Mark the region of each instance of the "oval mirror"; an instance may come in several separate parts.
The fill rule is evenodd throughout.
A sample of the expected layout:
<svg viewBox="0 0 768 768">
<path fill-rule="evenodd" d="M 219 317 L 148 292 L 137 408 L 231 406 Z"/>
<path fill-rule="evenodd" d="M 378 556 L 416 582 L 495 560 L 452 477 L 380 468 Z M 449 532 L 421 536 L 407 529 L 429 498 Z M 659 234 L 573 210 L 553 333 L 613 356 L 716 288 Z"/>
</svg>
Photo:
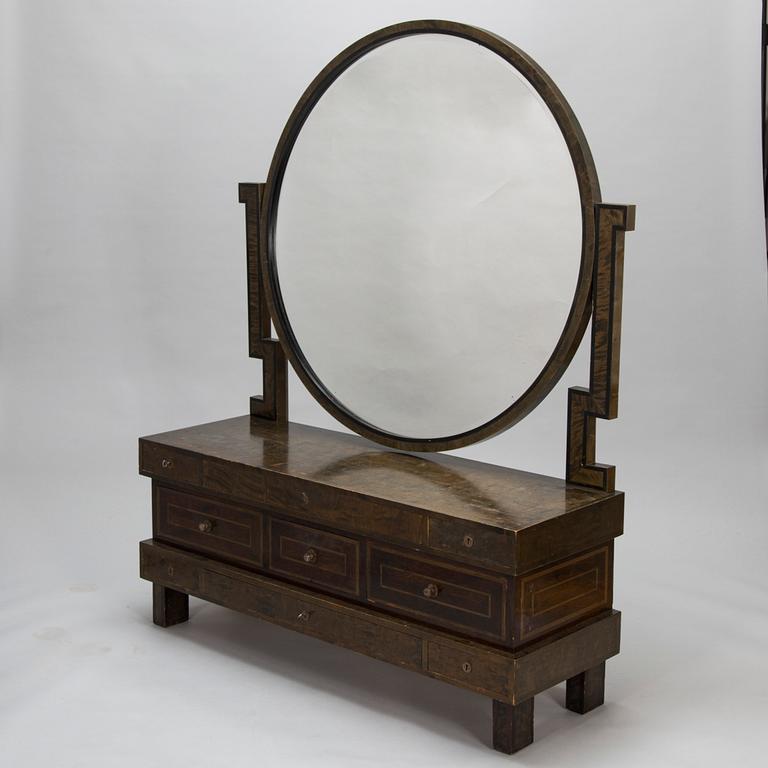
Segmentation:
<svg viewBox="0 0 768 768">
<path fill-rule="evenodd" d="M 562 375 L 588 323 L 593 242 L 593 205 L 600 197 L 589 149 L 567 103 L 547 75 L 519 49 L 482 30 L 448 22 L 413 22 L 379 31 L 351 46 L 325 68 L 303 96 L 287 124 L 273 160 L 266 188 L 262 262 L 272 318 L 291 362 L 312 393 L 340 421 L 360 433 L 390 446 L 420 450 L 445 450 L 482 439 L 518 421 L 542 400 Z"/>
</svg>

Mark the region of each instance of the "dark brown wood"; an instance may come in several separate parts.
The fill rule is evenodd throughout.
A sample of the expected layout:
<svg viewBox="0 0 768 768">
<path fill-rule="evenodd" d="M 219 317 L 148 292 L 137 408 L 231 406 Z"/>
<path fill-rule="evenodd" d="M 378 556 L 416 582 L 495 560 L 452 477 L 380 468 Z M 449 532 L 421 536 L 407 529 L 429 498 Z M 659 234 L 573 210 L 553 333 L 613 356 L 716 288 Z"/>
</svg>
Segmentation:
<svg viewBox="0 0 768 768">
<path fill-rule="evenodd" d="M 513 754 L 533 742 L 534 734 L 534 697 L 515 705 L 493 699 L 492 725 L 493 729 L 493 749 L 506 754 Z"/>
<path fill-rule="evenodd" d="M 360 544 L 357 540 L 271 517 L 269 524 L 269 550 L 270 554 L 269 571 L 322 588 L 361 597 L 360 560 Z"/>
<path fill-rule="evenodd" d="M 282 345 L 275 339 L 271 338 L 271 324 L 265 298 L 265 285 L 260 265 L 260 229 L 264 184 L 240 183 L 239 188 L 239 201 L 245 204 L 246 220 L 248 319 L 249 356 L 262 360 L 262 395 L 251 396 L 250 411 L 252 416 L 285 423 L 288 417 L 287 364 Z"/>
<path fill-rule="evenodd" d="M 583 715 L 604 703 L 605 675 L 605 660 L 599 664 L 567 680 L 566 689 L 566 708 Z"/>
<path fill-rule="evenodd" d="M 275 623 L 376 658 L 381 659 L 509 703 L 521 703 L 544 690 L 577 674 L 579 670 L 595 666 L 619 652 L 620 613 L 609 611 L 537 641 L 518 651 L 507 650 L 475 640 L 464 639 L 427 625 L 394 617 L 380 611 L 283 582 L 155 541 L 141 542 L 141 577 L 153 582 Z"/>
<path fill-rule="evenodd" d="M 589 148 L 565 99 L 545 73 L 525 53 L 490 33 L 453 22 L 421 21 L 391 26 L 358 41 L 328 65 L 302 96 L 280 139 L 266 184 L 240 184 L 240 201 L 245 204 L 248 272 L 249 355 L 262 360 L 263 395 L 251 398 L 250 415 L 140 439 L 140 472 L 153 478 L 153 540 L 141 542 L 141 576 L 153 582 L 154 620 L 163 627 L 187 620 L 189 594 L 481 694 L 493 699 L 493 746 L 512 754 L 533 741 L 534 695 L 567 679 L 566 707 L 584 713 L 603 702 L 605 661 L 620 651 L 620 614 L 613 610 L 613 539 L 622 533 L 624 496 L 614 489 L 614 468 L 595 463 L 595 419 L 616 417 L 624 233 L 634 226 L 634 207 L 603 205 Z M 568 322 L 548 364 L 528 391 L 496 418 L 467 434 L 432 440 L 412 440 L 386 434 L 360 422 L 315 381 L 290 328 L 275 281 L 274 229 L 282 175 L 302 122 L 334 79 L 361 55 L 403 35 L 434 33 L 462 36 L 493 51 L 521 71 L 554 114 L 571 152 L 580 191 L 584 229 L 581 269 Z M 566 481 L 453 457 L 403 452 L 446 450 L 483 439 L 515 423 L 533 409 L 560 378 L 593 316 L 590 388 L 569 390 L 567 473 Z M 286 354 L 310 391 L 341 423 L 395 450 L 388 450 L 359 437 L 288 423 Z M 271 337 L 273 324 L 283 344 Z"/>
<path fill-rule="evenodd" d="M 357 436 L 290 423 L 278 424 L 245 416 L 140 439 L 157 455 L 186 455 L 200 470 L 174 479 L 174 469 L 159 471 L 156 463 L 140 465 L 141 473 L 169 482 L 180 482 L 231 502 L 240 502 L 274 510 L 336 531 L 404 545 L 420 547 L 461 562 L 511 574 L 524 573 L 600 546 L 623 532 L 623 493 L 573 485 L 562 480 L 445 455 L 415 455 L 388 450 Z M 464 544 L 467 535 L 472 539 L 472 547 Z"/>
<path fill-rule="evenodd" d="M 215 497 L 178 490 L 156 481 L 153 485 L 154 538 L 304 584 L 363 603 L 368 602 L 389 611 L 512 647 L 523 645 L 535 638 L 611 607 L 612 600 L 612 542 L 517 577 L 473 568 L 439 557 L 384 545 L 380 541 L 356 537 L 286 520 L 271 510 L 226 502 Z M 266 535 L 267 560 L 262 553 L 262 541 Z"/>
<path fill-rule="evenodd" d="M 368 599 L 370 603 L 434 624 L 502 641 L 506 638 L 507 579 L 485 574 L 438 560 L 368 543 Z"/>
<path fill-rule="evenodd" d="M 566 472 L 567 481 L 612 491 L 615 486 L 615 466 L 596 463 L 596 418 L 613 419 L 617 417 L 624 246 L 624 233 L 634 229 L 636 207 L 629 205 L 599 205 L 594 206 L 597 237 L 594 265 L 590 383 L 589 389 L 575 387 L 569 388 Z"/>
<path fill-rule="evenodd" d="M 515 608 L 516 636 L 521 643 L 573 622 L 579 618 L 593 614 L 610 607 L 612 603 L 612 542 L 589 552 L 526 574 L 516 580 Z"/>
<path fill-rule="evenodd" d="M 163 627 L 167 627 L 187 621 L 189 617 L 188 604 L 188 595 L 157 583 L 153 583 L 153 620 L 156 625 Z"/>
<path fill-rule="evenodd" d="M 201 457 L 172 446 L 160 445 L 140 440 L 139 447 L 139 465 L 142 472 L 153 477 L 167 479 L 179 483 L 188 483 L 192 485 L 199 485 L 202 481 L 202 466 L 203 462 Z"/>
<path fill-rule="evenodd" d="M 595 239 L 593 206 L 601 200 L 598 180 L 590 150 L 579 123 L 563 95 L 551 79 L 530 56 L 501 37 L 469 25 L 441 20 L 422 20 L 396 24 L 377 31 L 355 42 L 331 61 L 318 75 L 301 97 L 288 120 L 275 150 L 264 192 L 264 204 L 261 225 L 261 271 L 266 283 L 265 294 L 273 324 L 290 361 L 303 383 L 320 404 L 339 421 L 360 434 L 388 447 L 417 451 L 443 451 L 467 445 L 487 438 L 515 424 L 538 405 L 563 375 L 577 348 L 589 321 Z M 494 52 L 522 74 L 543 99 L 561 130 L 572 159 L 581 200 L 583 231 L 580 270 L 569 315 L 563 331 L 546 366 L 527 390 L 499 415 L 477 428 L 462 434 L 432 439 L 412 439 L 379 430 L 363 421 L 337 401 L 316 377 L 305 359 L 284 307 L 276 274 L 275 231 L 282 178 L 295 142 L 308 115 L 337 77 L 362 56 L 383 44 L 406 36 L 420 34 L 442 34 L 465 38 Z"/>
<path fill-rule="evenodd" d="M 258 511 L 188 493 L 181 492 L 156 484 L 154 495 L 154 538 L 189 547 L 199 551 L 242 561 L 248 564 L 260 565 L 263 559 L 262 548 L 262 515 Z"/>
</svg>

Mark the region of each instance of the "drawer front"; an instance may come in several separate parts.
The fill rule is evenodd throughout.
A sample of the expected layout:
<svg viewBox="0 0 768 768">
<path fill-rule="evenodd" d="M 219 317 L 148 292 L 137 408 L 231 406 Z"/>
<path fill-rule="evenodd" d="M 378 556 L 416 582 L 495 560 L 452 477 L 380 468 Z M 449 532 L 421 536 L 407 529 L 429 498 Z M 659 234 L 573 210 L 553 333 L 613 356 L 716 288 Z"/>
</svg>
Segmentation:
<svg viewBox="0 0 768 768">
<path fill-rule="evenodd" d="M 360 560 L 359 545 L 356 540 L 304 526 L 273 518 L 269 524 L 269 569 L 273 572 L 309 584 L 337 592 L 358 596 L 360 592 Z"/>
<path fill-rule="evenodd" d="M 514 539 L 503 531 L 489 528 L 469 521 L 433 517 L 428 520 L 428 545 L 432 549 L 447 555 L 475 561 L 484 564 L 511 570 L 514 566 Z"/>
<path fill-rule="evenodd" d="M 141 441 L 140 446 L 139 467 L 140 473 L 169 480 L 196 485 L 200 485 L 202 473 L 202 462 L 199 456 L 184 453 L 177 450 L 154 444 Z"/>
<path fill-rule="evenodd" d="M 421 557 L 374 545 L 368 545 L 368 602 L 405 613 L 430 623 L 483 634 L 496 639 L 505 639 L 506 579 L 489 576 L 458 566 L 428 558 Z"/>
<path fill-rule="evenodd" d="M 156 490 L 156 538 L 183 545 L 201 552 L 217 554 L 256 565 L 262 565 L 262 515 L 257 511 L 176 491 L 159 486 Z"/>
<path fill-rule="evenodd" d="M 303 597 L 293 594 L 289 588 L 272 588 L 266 584 L 237 581 L 214 572 L 205 571 L 201 578 L 201 596 L 205 598 L 349 649 L 408 668 L 422 671 L 422 642 L 419 637 L 396 629 L 384 627 L 377 623 L 338 609 L 309 594 Z"/>
<path fill-rule="evenodd" d="M 428 645 L 427 669 L 431 675 L 455 684 L 474 690 L 505 701 L 509 694 L 509 683 L 512 672 L 512 661 L 505 663 L 499 656 L 467 648 L 430 641 Z"/>
</svg>

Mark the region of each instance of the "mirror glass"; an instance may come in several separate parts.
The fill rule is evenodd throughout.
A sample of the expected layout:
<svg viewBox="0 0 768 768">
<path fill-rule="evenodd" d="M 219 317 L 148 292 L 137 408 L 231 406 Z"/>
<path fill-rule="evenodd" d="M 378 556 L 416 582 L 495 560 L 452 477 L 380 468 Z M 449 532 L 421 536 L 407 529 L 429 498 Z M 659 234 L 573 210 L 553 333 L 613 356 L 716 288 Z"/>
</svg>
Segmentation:
<svg viewBox="0 0 768 768">
<path fill-rule="evenodd" d="M 571 311 L 582 259 L 582 205 L 572 156 L 552 112 L 521 72 L 491 50 L 468 39 L 444 34 L 419 34 L 393 40 L 367 53 L 342 72 L 313 106 L 290 151 L 278 195 L 272 257 L 272 278 L 303 366 L 329 396 L 359 420 L 393 435 L 422 440 L 458 435 L 480 427 L 510 407 L 532 385 L 552 355 Z"/>
</svg>

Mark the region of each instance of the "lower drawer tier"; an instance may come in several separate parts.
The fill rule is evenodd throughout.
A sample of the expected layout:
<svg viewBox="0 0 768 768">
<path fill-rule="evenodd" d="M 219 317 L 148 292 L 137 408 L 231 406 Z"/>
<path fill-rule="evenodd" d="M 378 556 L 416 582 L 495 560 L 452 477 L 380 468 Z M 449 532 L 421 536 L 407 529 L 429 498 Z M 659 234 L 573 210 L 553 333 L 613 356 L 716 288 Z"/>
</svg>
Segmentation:
<svg viewBox="0 0 768 768">
<path fill-rule="evenodd" d="M 598 616 L 531 644 L 521 651 L 508 651 L 400 619 L 348 601 L 328 597 L 152 540 L 140 543 L 141 577 L 157 584 L 225 606 L 364 654 L 509 703 L 518 703 L 617 654 L 620 640 L 620 613 L 606 610 Z"/>
</svg>

